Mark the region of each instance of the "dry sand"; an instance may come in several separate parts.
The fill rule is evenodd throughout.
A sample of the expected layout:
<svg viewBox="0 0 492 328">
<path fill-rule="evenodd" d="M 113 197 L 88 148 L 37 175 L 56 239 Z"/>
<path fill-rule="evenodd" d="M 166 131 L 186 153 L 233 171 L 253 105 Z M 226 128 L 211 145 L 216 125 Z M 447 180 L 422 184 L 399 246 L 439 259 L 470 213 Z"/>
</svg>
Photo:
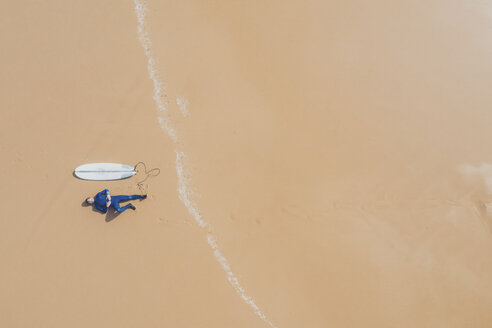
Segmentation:
<svg viewBox="0 0 492 328">
<path fill-rule="evenodd" d="M 439 0 L 418 3 L 414 1 L 146 1 L 147 15 L 140 23 L 152 43 L 146 54 L 139 40 L 137 14 L 133 1 L 102 1 L 5 2 L 0 13 L 0 150 L 3 158 L 0 176 L 0 327 L 269 327 L 324 327 L 490 327 L 492 323 L 492 205 L 492 141 L 492 2 Z M 136 194 L 138 177 L 110 183 L 81 181 L 72 176 L 73 169 L 82 163 L 103 161 L 133 164 L 141 160 L 162 170 L 159 176 L 146 181 L 149 198 L 117 217 L 98 214 L 82 204 L 84 198 L 107 187 L 115 194 Z M 221 254 L 250 299 L 243 300 L 229 281 Z M 162 83 L 164 94 L 158 101 L 168 109 L 160 113 L 153 98 L 155 81 Z M 222 254 L 213 253 L 206 235 L 214 237 Z M 149 79 L 148 55 L 155 60 L 156 75 Z M 200 227 L 189 209 L 198 211 L 207 227 Z M 175 141 L 165 132 L 165 122 L 175 130 Z M 252 301 L 267 318 L 263 320 L 251 306 Z"/>
</svg>

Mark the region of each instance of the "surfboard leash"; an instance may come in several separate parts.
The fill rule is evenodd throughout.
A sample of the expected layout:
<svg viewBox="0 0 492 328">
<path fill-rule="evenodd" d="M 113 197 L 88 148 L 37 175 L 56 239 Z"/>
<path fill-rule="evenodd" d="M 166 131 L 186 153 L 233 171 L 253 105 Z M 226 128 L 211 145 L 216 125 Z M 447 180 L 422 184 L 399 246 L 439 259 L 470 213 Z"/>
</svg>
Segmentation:
<svg viewBox="0 0 492 328">
<path fill-rule="evenodd" d="M 147 170 L 146 165 L 144 162 L 139 162 L 134 166 L 134 170 L 138 173 L 137 168 L 139 165 L 143 165 L 145 177 L 142 181 L 137 182 L 137 185 L 142 194 L 145 194 L 146 192 L 144 189 L 143 183 L 150 177 L 154 177 L 159 175 L 160 173 L 160 168 L 154 168 L 150 170 Z"/>
</svg>

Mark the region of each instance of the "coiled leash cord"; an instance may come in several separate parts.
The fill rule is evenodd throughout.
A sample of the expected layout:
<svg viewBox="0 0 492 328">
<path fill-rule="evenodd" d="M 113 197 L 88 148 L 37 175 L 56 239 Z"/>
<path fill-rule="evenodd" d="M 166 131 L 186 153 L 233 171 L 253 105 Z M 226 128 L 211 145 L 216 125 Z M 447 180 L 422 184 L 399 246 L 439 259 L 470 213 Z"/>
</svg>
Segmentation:
<svg viewBox="0 0 492 328">
<path fill-rule="evenodd" d="M 150 170 L 147 170 L 146 165 L 144 162 L 139 162 L 134 166 L 134 170 L 138 173 L 137 168 L 139 165 L 143 165 L 145 177 L 142 181 L 137 182 L 137 185 L 142 194 L 145 194 L 146 192 L 145 187 L 144 189 L 143 183 L 150 177 L 154 177 L 159 175 L 160 173 L 160 169 L 158 168 L 154 168 Z"/>
</svg>

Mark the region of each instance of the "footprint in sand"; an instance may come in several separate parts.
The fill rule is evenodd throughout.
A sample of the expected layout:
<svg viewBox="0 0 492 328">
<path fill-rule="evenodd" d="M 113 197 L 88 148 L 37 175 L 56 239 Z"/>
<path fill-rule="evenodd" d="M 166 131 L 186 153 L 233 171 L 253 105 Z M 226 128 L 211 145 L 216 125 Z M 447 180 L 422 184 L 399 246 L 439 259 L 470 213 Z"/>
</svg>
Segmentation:
<svg viewBox="0 0 492 328">
<path fill-rule="evenodd" d="M 480 201 L 477 201 L 476 207 L 481 217 L 485 223 L 491 234 L 492 232 L 492 203 L 486 203 L 482 201 L 478 200 Z"/>
</svg>

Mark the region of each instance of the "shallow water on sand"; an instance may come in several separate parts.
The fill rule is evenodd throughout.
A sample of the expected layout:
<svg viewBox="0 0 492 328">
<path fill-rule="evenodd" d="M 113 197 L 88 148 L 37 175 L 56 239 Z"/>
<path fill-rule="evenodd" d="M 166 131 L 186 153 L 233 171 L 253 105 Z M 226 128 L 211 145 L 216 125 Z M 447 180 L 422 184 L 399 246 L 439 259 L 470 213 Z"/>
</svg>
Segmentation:
<svg viewBox="0 0 492 328">
<path fill-rule="evenodd" d="M 492 321 L 492 159 L 491 62 L 492 4 L 488 1 L 357 1 L 146 1 L 146 18 L 156 75 L 149 79 L 148 56 L 139 42 L 133 2 L 103 3 L 90 0 L 75 2 L 10 2 L 0 14 L 3 24 L 0 87 L 0 149 L 5 158 L 0 175 L 0 264 L 0 327 L 266 327 L 252 303 L 277 327 L 488 327 Z M 137 209 L 106 222 L 104 217 L 80 205 L 85 198 L 109 186 L 105 183 L 88 183 L 72 178 L 73 167 L 90 162 L 118 162 L 133 164 L 141 160 L 162 170 L 160 176 L 147 181 L 148 199 L 135 205 Z M 139 193 L 135 178 L 109 184 L 114 195 Z M 156 109 L 154 80 L 158 80 L 162 106 Z M 166 122 L 172 125 L 175 137 L 165 134 Z"/>
<path fill-rule="evenodd" d="M 485 188 L 489 176 L 478 169 L 467 175 L 462 165 L 478 166 L 492 160 L 490 131 L 492 94 L 487 90 L 492 81 L 490 4 L 482 2 L 431 1 L 421 5 L 410 1 L 344 2 L 296 2 L 203 3 L 199 1 L 185 4 L 149 3 L 152 36 L 170 100 L 171 119 L 179 126 L 199 209 L 212 223 L 225 252 L 253 296 L 279 326 L 361 326 L 461 326 L 470 322 L 482 327 L 492 319 L 486 310 L 492 303 L 491 217 L 486 212 L 492 196 Z M 187 117 L 181 116 L 175 98 L 187 100 Z"/>
</svg>

